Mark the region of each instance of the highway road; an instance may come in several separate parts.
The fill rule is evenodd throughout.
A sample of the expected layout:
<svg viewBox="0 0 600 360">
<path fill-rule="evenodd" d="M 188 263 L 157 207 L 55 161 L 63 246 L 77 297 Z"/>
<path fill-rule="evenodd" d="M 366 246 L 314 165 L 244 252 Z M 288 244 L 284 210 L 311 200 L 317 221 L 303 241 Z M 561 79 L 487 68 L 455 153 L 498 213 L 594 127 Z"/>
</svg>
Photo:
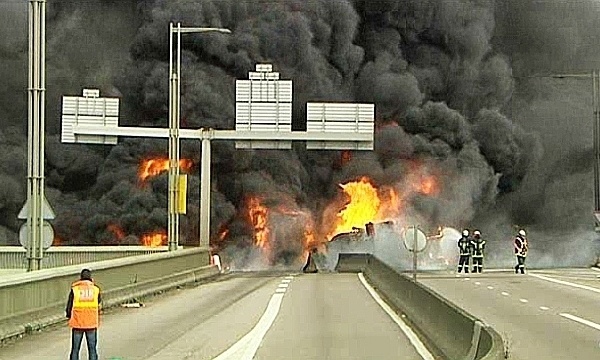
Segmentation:
<svg viewBox="0 0 600 360">
<path fill-rule="evenodd" d="M 511 359 L 525 360 L 564 359 L 575 360 L 600 359 L 600 271 L 585 269 L 536 270 L 523 275 L 514 274 L 514 270 L 493 270 L 479 274 L 458 275 L 448 272 L 431 272 L 419 276 L 420 282 L 493 327 L 507 340 Z"/>
<path fill-rule="evenodd" d="M 219 281 L 174 291 L 148 300 L 144 307 L 108 309 L 102 317 L 99 333 L 99 351 L 101 359 L 120 359 L 124 360 L 145 359 L 159 360 L 196 359 L 302 359 L 401 359 L 414 360 L 427 358 L 427 353 L 419 354 L 419 342 L 411 343 L 411 332 L 402 321 L 389 315 L 370 293 L 356 274 L 265 274 L 251 273 L 227 277 Z M 70 333 L 64 324 L 23 338 L 0 348 L 0 360 L 67 359 L 70 345 Z M 82 359 L 87 359 L 86 351 L 82 350 Z"/>
</svg>

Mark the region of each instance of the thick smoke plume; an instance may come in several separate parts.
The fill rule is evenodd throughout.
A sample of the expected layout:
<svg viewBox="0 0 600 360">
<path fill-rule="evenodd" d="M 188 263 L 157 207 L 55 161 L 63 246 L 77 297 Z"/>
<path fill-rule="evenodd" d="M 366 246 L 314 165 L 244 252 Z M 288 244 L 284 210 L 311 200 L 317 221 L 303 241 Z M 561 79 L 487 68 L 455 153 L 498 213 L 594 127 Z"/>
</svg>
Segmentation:
<svg viewBox="0 0 600 360">
<path fill-rule="evenodd" d="M 439 180 L 440 190 L 435 196 L 408 194 L 404 205 L 407 218 L 417 220 L 432 230 L 439 225 L 479 227 L 503 248 L 518 224 L 536 228 L 533 239 L 547 237 L 540 225 L 554 222 L 536 215 L 560 202 L 554 192 L 564 184 L 572 184 L 571 193 L 585 203 L 591 200 L 570 180 L 570 173 L 552 171 L 541 165 L 543 136 L 554 130 L 529 124 L 523 109 L 511 114 L 516 100 L 520 109 L 535 96 L 515 100 L 515 94 L 528 94 L 513 73 L 515 64 L 520 71 L 529 56 L 519 44 L 512 44 L 511 17 L 520 7 L 515 0 L 505 7 L 490 0 L 469 1 L 377 0 L 283 0 L 277 1 L 197 0 L 48 2 L 47 196 L 58 214 L 54 226 L 62 244 L 117 244 L 138 242 L 141 235 L 166 228 L 167 175 L 159 175 L 141 187 L 136 175 L 142 159 L 166 156 L 167 140 L 126 139 L 111 147 L 59 144 L 61 95 L 79 95 L 83 87 L 101 88 L 101 95 L 121 97 L 121 125 L 167 126 L 168 83 L 168 22 L 181 21 L 184 26 L 229 27 L 231 35 L 211 33 L 184 36 L 182 88 L 182 127 L 232 129 L 235 123 L 235 79 L 244 79 L 257 63 L 272 63 L 283 79 L 294 80 L 293 129 L 304 129 L 306 101 L 344 101 L 373 102 L 376 106 L 375 152 L 306 151 L 299 143 L 292 151 L 237 151 L 230 142 L 213 143 L 212 246 L 239 255 L 236 266 L 257 265 L 253 258 L 259 251 L 252 246 L 253 230 L 245 220 L 248 196 L 259 196 L 274 213 L 270 220 L 282 255 L 270 263 L 295 263 L 288 259 L 303 255 L 298 246 L 306 235 L 296 227 L 301 220 L 290 220 L 285 211 L 307 214 L 319 225 L 324 209 L 339 196 L 339 184 L 367 176 L 378 186 L 393 186 L 401 192 L 414 174 L 431 174 Z M 0 39 L 0 62 L 0 73 L 8 85 L 0 103 L 0 177 L 4 186 L 0 196 L 1 225 L 6 243 L 15 244 L 19 224 L 14 218 L 25 198 L 26 150 L 26 6 L 0 3 L 0 16 L 20 25 L 23 31 Z M 199 191 L 199 145 L 184 142 L 182 156 L 194 161 L 189 177 L 188 214 L 182 217 L 183 244 L 197 244 Z M 531 194 L 540 205 L 514 206 Z M 547 34 L 534 31 L 526 34 L 537 42 Z M 589 173 L 589 162 L 573 170 Z M 549 237 L 542 249 L 550 251 L 554 243 Z M 4 35 L 9 27 L 2 20 L 0 30 Z M 550 215 L 561 219 L 562 213 L 550 210 Z M 529 213 L 518 212 L 521 208 L 537 208 Z M 536 179 L 546 185 L 536 188 Z M 525 17 L 518 24 L 530 24 Z"/>
</svg>

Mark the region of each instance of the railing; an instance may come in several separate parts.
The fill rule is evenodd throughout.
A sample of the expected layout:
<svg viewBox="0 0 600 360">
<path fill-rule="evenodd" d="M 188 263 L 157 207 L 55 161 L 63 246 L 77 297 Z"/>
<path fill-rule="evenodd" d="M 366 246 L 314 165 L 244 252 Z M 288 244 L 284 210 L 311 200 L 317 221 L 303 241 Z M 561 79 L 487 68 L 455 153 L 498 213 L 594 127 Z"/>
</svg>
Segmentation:
<svg viewBox="0 0 600 360">
<path fill-rule="evenodd" d="M 130 257 L 55 268 L 51 268 L 25 273 L 9 275 L 0 278 L 0 341 L 39 329 L 45 326 L 65 321 L 65 306 L 71 283 L 78 278 L 82 267 L 90 268 L 94 279 L 103 292 L 103 306 L 106 307 L 125 302 L 131 299 L 166 290 L 183 284 L 196 282 L 219 274 L 217 267 L 209 265 L 208 249 L 192 248 L 182 250 Z"/>
<path fill-rule="evenodd" d="M 42 261 L 42 268 L 52 268 L 113 259 L 131 256 L 165 252 L 169 249 L 165 246 L 156 247 L 136 246 L 57 246 L 47 249 L 44 253 L 44 258 Z M 26 250 L 20 246 L 0 246 L 0 269 L 27 269 Z"/>
</svg>

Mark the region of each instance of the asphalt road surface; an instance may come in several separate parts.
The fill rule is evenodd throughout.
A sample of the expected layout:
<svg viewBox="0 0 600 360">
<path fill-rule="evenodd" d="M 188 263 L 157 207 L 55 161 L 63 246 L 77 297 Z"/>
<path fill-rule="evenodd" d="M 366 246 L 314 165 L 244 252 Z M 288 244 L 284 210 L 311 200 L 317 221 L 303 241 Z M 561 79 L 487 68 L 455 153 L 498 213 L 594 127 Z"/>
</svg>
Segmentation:
<svg viewBox="0 0 600 360">
<path fill-rule="evenodd" d="M 436 272 L 419 275 L 419 281 L 493 327 L 507 340 L 510 359 L 527 360 L 567 360 L 600 359 L 600 272 L 593 269 L 533 270 L 524 275 L 518 275 L 511 271 L 492 271 L 479 274 L 464 274 L 458 275 L 448 272 Z"/>
<path fill-rule="evenodd" d="M 120 359 L 124 360 L 143 359 L 161 360 L 194 359 L 345 359 L 423 359 L 400 327 L 373 298 L 355 274 L 243 274 L 216 282 L 179 290 L 148 300 L 144 307 L 110 309 L 102 316 L 98 348 L 101 359 Z M 67 359 L 70 346 L 70 333 L 65 324 L 28 336 L 0 348 L 0 359 L 12 360 L 53 359 Z M 80 359 L 87 359 L 84 343 Z"/>
</svg>

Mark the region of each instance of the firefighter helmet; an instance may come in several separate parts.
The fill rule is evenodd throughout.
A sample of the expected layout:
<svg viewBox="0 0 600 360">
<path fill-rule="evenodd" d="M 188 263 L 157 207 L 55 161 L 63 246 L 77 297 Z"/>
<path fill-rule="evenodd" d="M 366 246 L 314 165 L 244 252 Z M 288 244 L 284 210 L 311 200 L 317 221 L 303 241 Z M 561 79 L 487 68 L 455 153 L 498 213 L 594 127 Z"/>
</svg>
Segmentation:
<svg viewBox="0 0 600 360">
<path fill-rule="evenodd" d="M 469 231 L 465 229 L 464 231 L 463 229 L 462 235 L 464 236 L 468 236 L 469 235 Z"/>
<path fill-rule="evenodd" d="M 525 237 L 526 235 L 526 234 L 525 230 L 521 229 L 522 230 L 519 230 L 518 234 L 521 236 Z"/>
<path fill-rule="evenodd" d="M 481 234 L 479 230 L 475 230 L 473 234 L 475 236 L 480 236 Z"/>
</svg>

